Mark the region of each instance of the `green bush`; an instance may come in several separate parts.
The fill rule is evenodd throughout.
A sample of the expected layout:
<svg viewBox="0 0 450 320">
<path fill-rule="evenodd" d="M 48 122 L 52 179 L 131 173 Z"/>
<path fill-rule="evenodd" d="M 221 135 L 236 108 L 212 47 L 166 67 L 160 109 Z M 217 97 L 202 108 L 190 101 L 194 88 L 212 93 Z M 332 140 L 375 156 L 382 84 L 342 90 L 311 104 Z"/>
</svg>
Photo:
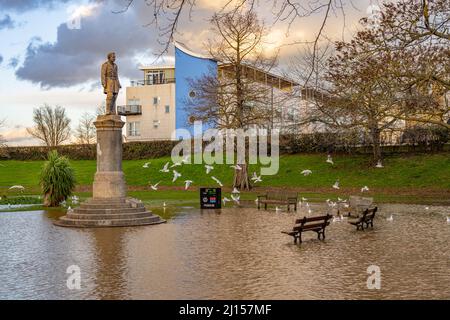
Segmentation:
<svg viewBox="0 0 450 320">
<path fill-rule="evenodd" d="M 41 172 L 40 183 L 44 197 L 44 205 L 52 207 L 60 205 L 59 203 L 67 199 L 72 193 L 75 187 L 75 177 L 73 169 L 70 166 L 68 159 L 64 156 L 60 156 L 56 150 L 54 150 L 49 152 L 48 157 L 48 161 L 45 163 Z"/>
<path fill-rule="evenodd" d="M 10 197 L 5 197 L 3 196 L 0 200 L 0 204 L 2 205 L 9 204 L 13 205 L 20 204 L 37 204 L 42 201 L 37 197 L 28 196 Z"/>
</svg>

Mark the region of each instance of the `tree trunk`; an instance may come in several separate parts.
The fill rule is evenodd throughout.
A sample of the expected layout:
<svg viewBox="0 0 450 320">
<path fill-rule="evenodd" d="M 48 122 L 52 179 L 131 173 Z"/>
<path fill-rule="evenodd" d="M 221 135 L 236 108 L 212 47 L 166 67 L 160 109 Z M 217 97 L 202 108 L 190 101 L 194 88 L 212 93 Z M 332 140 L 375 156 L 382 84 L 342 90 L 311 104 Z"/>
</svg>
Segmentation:
<svg viewBox="0 0 450 320">
<path fill-rule="evenodd" d="M 241 170 L 235 169 L 235 171 L 233 183 L 233 188 L 236 188 L 240 190 L 249 190 L 251 189 L 251 185 L 249 181 L 248 172 L 248 165 L 246 164 L 240 164 Z"/>
<path fill-rule="evenodd" d="M 48 193 L 44 195 L 43 200 L 43 206 L 47 207 L 51 207 L 52 205 L 50 199 L 50 194 Z"/>
<path fill-rule="evenodd" d="M 382 160 L 381 147 L 381 133 L 379 129 L 380 128 L 372 128 L 371 131 L 372 140 L 373 156 L 374 163 L 376 164 L 380 161 Z"/>
</svg>

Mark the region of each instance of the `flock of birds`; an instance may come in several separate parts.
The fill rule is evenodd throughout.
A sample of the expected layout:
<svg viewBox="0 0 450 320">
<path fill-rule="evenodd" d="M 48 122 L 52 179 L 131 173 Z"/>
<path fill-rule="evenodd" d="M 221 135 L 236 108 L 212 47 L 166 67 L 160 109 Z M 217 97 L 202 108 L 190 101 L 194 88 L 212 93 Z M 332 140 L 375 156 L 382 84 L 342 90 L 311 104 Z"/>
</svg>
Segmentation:
<svg viewBox="0 0 450 320">
<path fill-rule="evenodd" d="M 313 173 L 312 170 L 308 169 L 306 169 L 302 171 L 301 170 L 301 174 L 305 176 L 308 176 L 312 174 Z M 331 156 L 332 155 L 327 155 L 327 157 L 326 162 L 332 165 L 334 165 L 334 162 Z M 340 184 L 338 179 L 332 186 L 332 188 L 338 190 L 340 189 Z M 368 186 L 364 186 L 360 189 L 362 193 L 370 191 L 369 187 Z M 374 167 L 379 168 L 383 168 L 381 161 L 378 161 L 377 165 Z"/>
<path fill-rule="evenodd" d="M 181 161 L 173 162 L 171 165 L 168 161 L 159 171 L 163 173 L 170 173 L 172 170 L 172 184 L 183 175 L 173 168 L 181 166 L 184 164 L 190 163 L 190 155 L 186 155 Z M 240 203 L 240 192 L 236 187 L 231 191 L 230 198 L 224 196 L 222 200 L 224 207 L 227 203 L 232 201 L 239 205 Z M 349 205 L 346 199 L 342 199 L 338 197 L 335 202 L 328 199 L 325 201 L 329 208 L 339 208 L 341 205 L 348 209 Z M 301 208 L 304 204 L 308 214 L 313 213 L 306 198 L 302 197 L 298 204 Z M 262 182 L 261 174 L 259 177 L 255 171 L 250 179 L 255 183 Z M 26 188 L 21 185 L 14 185 L 9 188 L 9 190 L 17 190 L 23 193 Z M 209 175 L 214 170 L 214 166 L 206 164 L 204 166 L 206 174 Z M 343 221 L 346 217 L 345 218 L 342 214 L 333 216 L 333 222 Z M 149 183 L 151 189 L 157 192 L 160 181 L 156 183 Z M 187 191 L 194 181 L 186 179 L 184 189 Z M 313 173 L 311 169 L 306 169 L 300 172 L 304 176 L 308 176 Z M 72 203 L 72 204 L 79 204 L 79 198 L 75 195 L 70 198 Z M 334 166 L 334 162 L 331 155 L 327 155 L 326 162 Z M 211 179 L 215 181 L 221 188 L 223 184 L 219 179 L 211 175 Z M 333 189 L 339 190 L 340 188 L 339 178 L 332 186 Z M 242 170 L 242 167 L 237 164 L 229 167 L 235 170 Z M 361 188 L 361 193 L 367 192 L 370 190 L 367 185 Z M 383 168 L 382 162 L 379 160 L 375 167 L 378 168 Z M 151 162 L 145 162 L 142 167 L 146 169 L 150 166 Z M 386 220 L 390 222 L 394 220 L 392 213 Z M 276 205 L 275 211 L 279 212 L 283 210 Z M 450 224 L 450 216 L 446 216 L 446 222 Z M 60 204 L 65 207 L 67 204 L 65 200 Z M 164 202 L 162 207 L 166 208 L 166 203 Z M 430 210 L 427 205 L 424 210 Z M 255 199 L 256 204 L 259 199 Z M 67 210 L 71 210 L 70 205 Z"/>
<path fill-rule="evenodd" d="M 163 173 L 170 173 L 172 170 L 172 184 L 183 175 L 174 168 L 180 166 L 184 164 L 190 163 L 190 155 L 186 155 L 180 162 L 176 161 L 171 164 L 170 162 L 166 162 L 164 165 L 159 171 Z M 240 191 L 236 188 L 234 188 L 231 193 L 229 198 L 225 196 L 222 201 L 225 206 L 227 202 L 233 201 L 238 204 L 240 203 Z M 261 174 L 258 176 L 255 171 L 250 179 L 254 182 L 252 183 L 257 183 L 262 182 Z M 214 166 L 207 164 L 204 166 L 206 175 L 208 175 L 214 170 Z M 184 190 L 188 190 L 189 188 L 195 181 L 189 179 L 184 181 Z M 149 182 L 149 185 L 152 190 L 156 191 L 158 190 L 158 186 L 162 181 L 158 181 L 157 183 L 153 183 Z M 221 187 L 223 187 L 223 183 L 219 179 L 212 175 L 211 174 L 210 178 Z M 236 170 L 242 170 L 242 167 L 238 164 L 232 165 L 229 167 Z M 150 162 L 146 162 L 142 167 L 145 168 L 149 168 Z M 165 202 L 164 205 L 165 208 Z"/>
</svg>

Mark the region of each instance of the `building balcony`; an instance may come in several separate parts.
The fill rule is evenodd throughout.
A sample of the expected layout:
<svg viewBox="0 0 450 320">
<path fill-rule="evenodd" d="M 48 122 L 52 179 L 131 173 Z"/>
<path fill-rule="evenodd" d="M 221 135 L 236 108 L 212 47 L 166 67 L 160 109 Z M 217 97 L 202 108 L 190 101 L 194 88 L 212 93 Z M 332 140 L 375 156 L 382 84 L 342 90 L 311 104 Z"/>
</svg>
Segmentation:
<svg viewBox="0 0 450 320">
<path fill-rule="evenodd" d="M 142 113 L 142 106 L 140 105 L 124 105 L 120 106 L 117 106 L 117 111 L 118 115 L 124 116 L 137 115 L 141 115 Z"/>
<path fill-rule="evenodd" d="M 165 78 L 163 79 L 158 79 L 136 80 L 132 80 L 130 81 L 131 87 L 141 86 L 154 85 L 166 84 L 175 83 L 175 78 Z"/>
</svg>

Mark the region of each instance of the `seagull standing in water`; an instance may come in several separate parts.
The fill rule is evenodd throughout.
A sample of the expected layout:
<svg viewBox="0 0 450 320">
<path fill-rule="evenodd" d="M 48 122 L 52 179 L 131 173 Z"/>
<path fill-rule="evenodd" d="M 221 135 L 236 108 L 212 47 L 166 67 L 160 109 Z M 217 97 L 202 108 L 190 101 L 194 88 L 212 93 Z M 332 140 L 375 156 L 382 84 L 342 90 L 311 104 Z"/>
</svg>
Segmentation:
<svg viewBox="0 0 450 320">
<path fill-rule="evenodd" d="M 392 220 L 393 222 L 393 216 L 391 213 L 390 218 L 389 216 L 386 220 L 391 222 Z"/>
<path fill-rule="evenodd" d="M 450 216 L 447 216 L 446 218 L 446 222 L 449 223 L 450 223 Z"/>
</svg>

